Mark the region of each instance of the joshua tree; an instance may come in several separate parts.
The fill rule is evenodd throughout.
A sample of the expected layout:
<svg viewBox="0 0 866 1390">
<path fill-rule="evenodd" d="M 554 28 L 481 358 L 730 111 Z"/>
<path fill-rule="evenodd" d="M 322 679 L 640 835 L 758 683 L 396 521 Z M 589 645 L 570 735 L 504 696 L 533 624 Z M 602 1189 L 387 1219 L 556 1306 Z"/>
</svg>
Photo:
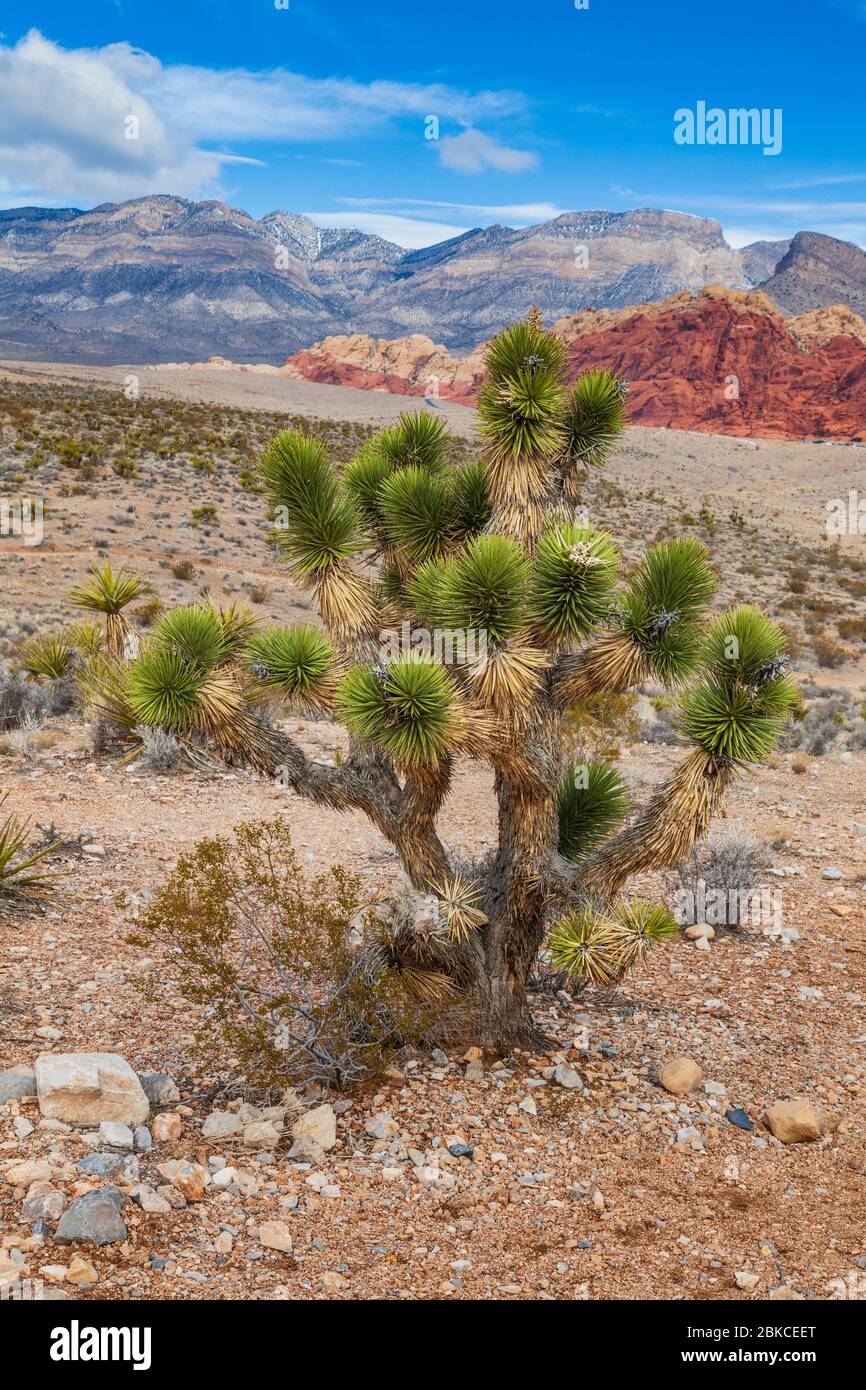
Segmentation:
<svg viewBox="0 0 866 1390">
<path fill-rule="evenodd" d="M 450 940 L 443 951 L 434 934 L 404 941 L 405 949 L 446 969 L 473 1006 L 476 1034 L 499 1046 L 532 1037 L 525 987 L 549 927 L 553 959 L 568 973 L 609 984 L 674 925 L 666 912 L 619 896 L 633 874 L 676 863 L 704 833 L 737 771 L 767 755 L 798 696 L 787 672 L 784 633 L 753 608 L 736 607 L 703 626 L 715 579 L 706 552 L 691 539 L 652 546 L 619 588 L 614 540 L 577 511 L 588 468 L 601 466 L 623 428 L 626 387 L 606 371 L 589 371 L 566 389 L 563 346 L 533 315 L 496 336 L 487 350 L 487 376 L 479 399 L 480 461 L 449 469 L 442 422 L 426 413 L 406 417 L 371 440 L 338 476 L 318 443 L 290 430 L 276 435 L 265 452 L 261 473 L 293 576 L 316 599 L 326 631 L 305 628 L 261 634 L 254 662 L 258 675 L 321 712 L 334 711 L 351 733 L 351 754 L 339 768 L 317 766 L 288 744 L 283 775 L 301 795 L 339 809 L 354 807 L 366 813 L 398 851 L 413 887 L 437 898 Z M 651 679 L 679 688 L 679 726 L 692 745 L 682 765 L 626 828 L 615 833 L 629 806 L 618 773 L 601 763 L 566 767 L 562 728 L 565 711 L 596 693 L 627 691 Z M 491 862 L 470 872 L 451 862 L 435 827 L 459 755 L 486 761 L 494 770 L 500 841 Z M 483 634 L 486 652 L 449 665 L 422 650 L 382 660 L 382 639 L 406 622 L 413 631 Z"/>
<path fill-rule="evenodd" d="M 581 486 L 589 470 L 602 464 L 624 427 L 625 385 L 606 371 L 590 371 L 566 387 L 563 348 L 534 315 L 492 340 L 479 405 L 480 459 L 453 468 L 442 422 L 428 413 L 409 414 L 365 444 L 343 472 L 334 471 L 321 444 L 294 431 L 280 432 L 266 448 L 260 472 L 292 575 L 315 598 L 324 624 L 245 633 L 242 648 L 226 642 L 214 610 L 183 610 L 160 620 L 150 643 L 122 682 L 128 723 L 159 724 L 208 739 L 323 806 L 363 811 L 397 850 L 416 895 L 412 919 L 397 919 L 387 965 L 442 981 L 467 1004 L 475 1037 L 498 1048 L 534 1038 L 526 985 L 548 935 L 551 960 L 567 976 L 610 985 L 675 925 L 665 909 L 620 896 L 632 875 L 678 862 L 705 833 L 735 774 L 768 754 L 797 696 L 787 672 L 783 632 L 754 609 L 740 606 L 704 623 L 714 584 L 708 556 L 692 539 L 655 545 L 621 582 L 613 538 L 580 513 Z M 627 692 L 649 680 L 679 688 L 679 725 L 692 746 L 677 772 L 621 830 L 629 804 L 617 771 L 599 762 L 567 767 L 562 723 L 567 712 L 596 694 Z M 468 865 L 449 856 L 436 828 L 458 756 L 492 766 L 499 827 L 498 848 L 487 861 Z M 336 768 L 311 761 L 295 743 L 267 726 L 254 706 L 263 690 L 347 725 L 349 754 Z M 442 636 L 441 651 L 419 650 L 419 632 Z M 394 651 L 393 633 L 413 633 L 413 649 Z"/>
</svg>

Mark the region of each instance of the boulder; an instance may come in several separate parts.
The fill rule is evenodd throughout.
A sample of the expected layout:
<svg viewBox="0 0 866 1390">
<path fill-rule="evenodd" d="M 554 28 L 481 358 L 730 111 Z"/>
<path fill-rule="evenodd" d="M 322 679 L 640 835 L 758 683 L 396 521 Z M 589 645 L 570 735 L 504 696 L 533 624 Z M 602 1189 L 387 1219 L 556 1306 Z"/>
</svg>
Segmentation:
<svg viewBox="0 0 866 1390">
<path fill-rule="evenodd" d="M 685 1056 L 677 1056 L 668 1061 L 661 1070 L 659 1074 L 659 1080 L 663 1088 L 673 1095 L 685 1095 L 694 1089 L 700 1082 L 702 1078 L 701 1069 L 694 1060 Z"/>
<path fill-rule="evenodd" d="M 102 1245 L 120 1242 L 126 1239 L 128 1234 L 127 1228 L 120 1214 L 127 1199 L 116 1187 L 110 1185 L 96 1191 L 88 1193 L 72 1202 L 60 1218 L 55 1234 L 55 1241 L 62 1244 L 87 1243 Z"/>
<path fill-rule="evenodd" d="M 149 1115 L 149 1101 L 136 1074 L 122 1057 L 108 1053 L 71 1053 L 67 1054 L 42 1054 L 37 1058 L 35 1067 L 37 1091 L 40 1110 L 43 1116 L 75 1125 L 98 1125 L 106 1121 L 135 1126 L 144 1122 Z"/>
<path fill-rule="evenodd" d="M 291 1133 L 295 1140 L 306 1138 L 311 1139 L 324 1151 L 332 1149 L 336 1142 L 336 1117 L 331 1104 L 325 1103 L 307 1112 L 293 1123 Z"/>
<path fill-rule="evenodd" d="M 773 1136 L 783 1143 L 815 1142 L 828 1133 L 835 1132 L 840 1122 L 840 1117 L 830 1113 L 804 1100 L 790 1100 L 776 1103 L 766 1111 L 765 1120 Z"/>
</svg>

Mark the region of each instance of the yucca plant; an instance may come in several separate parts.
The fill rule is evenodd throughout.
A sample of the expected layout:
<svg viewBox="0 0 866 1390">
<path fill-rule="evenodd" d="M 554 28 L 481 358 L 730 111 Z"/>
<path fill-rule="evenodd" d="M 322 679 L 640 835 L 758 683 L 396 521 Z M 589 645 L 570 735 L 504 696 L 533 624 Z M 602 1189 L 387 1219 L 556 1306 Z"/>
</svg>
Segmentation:
<svg viewBox="0 0 866 1390">
<path fill-rule="evenodd" d="M 29 826 L 29 822 L 23 822 L 13 815 L 9 815 L 0 825 L 0 901 L 6 899 L 15 905 L 38 904 L 50 898 L 50 884 L 53 876 L 36 868 L 56 848 L 58 841 L 28 853 L 26 848 Z M 1 810 L 8 794 L 4 794 L 0 799 Z"/>
<path fill-rule="evenodd" d="M 103 565 L 93 564 L 84 585 L 75 587 L 70 591 L 69 599 L 72 604 L 88 611 L 102 614 L 105 618 L 105 649 L 108 656 L 120 660 L 124 655 L 126 641 L 130 628 L 124 610 L 129 604 L 150 593 L 150 586 L 137 574 L 124 568 L 118 571 L 113 570 L 110 561 L 106 560 Z"/>
<path fill-rule="evenodd" d="M 62 632 L 39 635 L 32 638 L 25 644 L 21 658 L 21 666 L 28 676 L 35 680 L 61 680 L 70 675 L 74 667 L 76 656 L 75 646 L 68 636 Z"/>
<path fill-rule="evenodd" d="M 567 385 L 564 347 L 533 315 L 500 333 L 487 348 L 487 378 L 479 395 L 480 457 L 453 468 L 441 421 L 421 410 L 372 438 L 342 472 L 332 468 L 320 443 L 287 430 L 266 449 L 260 475 L 293 576 L 318 601 L 324 627 L 271 628 L 252 635 L 235 664 L 247 702 L 263 692 L 301 710 L 342 720 L 350 735 L 349 751 L 336 768 L 311 761 L 289 737 L 281 738 L 270 769 L 303 796 L 335 810 L 362 810 L 397 850 L 420 906 L 412 927 L 398 917 L 388 962 L 436 997 L 460 995 L 479 1041 L 501 1048 L 535 1038 L 526 989 L 540 953 L 569 980 L 612 987 L 675 929 L 665 909 L 622 896 L 630 877 L 680 861 L 706 829 L 734 776 L 768 754 L 797 695 L 786 670 L 783 633 L 753 608 L 736 608 L 705 625 L 715 578 L 707 554 L 693 539 L 653 545 L 623 581 L 613 537 L 577 512 L 582 476 L 601 466 L 624 428 L 626 385 L 598 368 Z M 678 690 L 680 728 L 691 746 L 681 766 L 633 818 L 617 771 L 597 761 L 567 768 L 563 718 L 586 700 L 626 692 L 649 680 Z M 213 655 L 175 619 L 158 623 L 154 646 L 133 669 L 129 695 L 142 719 L 167 719 L 186 731 L 212 679 L 197 663 Z M 443 845 L 436 823 L 460 755 L 491 765 L 500 831 L 496 852 L 472 865 Z M 410 634 L 410 650 L 392 648 L 393 627 Z"/>
</svg>

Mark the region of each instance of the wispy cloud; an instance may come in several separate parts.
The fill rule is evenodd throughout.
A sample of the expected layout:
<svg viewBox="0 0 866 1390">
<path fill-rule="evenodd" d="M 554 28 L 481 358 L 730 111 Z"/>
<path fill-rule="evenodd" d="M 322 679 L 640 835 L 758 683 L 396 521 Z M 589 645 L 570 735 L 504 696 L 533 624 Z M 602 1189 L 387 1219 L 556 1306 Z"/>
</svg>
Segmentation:
<svg viewBox="0 0 866 1390">
<path fill-rule="evenodd" d="M 866 172 L 853 172 L 851 173 L 811 177 L 793 181 L 772 184 L 773 187 L 782 190 L 793 190 L 814 188 L 855 183 L 866 182 Z"/>
<path fill-rule="evenodd" d="M 391 198 L 387 199 L 343 197 L 337 200 L 344 205 L 368 208 L 428 208 L 459 212 L 485 221 L 500 220 L 526 225 L 551 220 L 568 210 L 548 202 L 540 202 L 509 204 L 484 204 L 408 198 L 404 199 Z"/>
<path fill-rule="evenodd" d="M 417 119 L 419 140 L 428 114 L 469 127 L 462 135 L 441 141 L 440 155 L 455 168 L 478 160 L 481 167 L 525 169 L 535 157 L 511 149 L 472 127 L 479 121 L 496 121 L 525 110 L 524 97 L 513 91 L 466 91 L 445 85 L 383 81 L 362 83 L 350 78 L 313 78 L 281 68 L 259 73 L 239 68 L 226 71 L 181 64 L 165 65 L 156 57 L 124 42 L 95 49 L 65 49 L 33 30 L 13 47 L 0 46 L 0 197 L 4 202 L 67 200 L 86 203 L 127 198 L 159 190 L 189 196 L 219 196 L 221 168 L 246 157 L 223 147 L 252 140 L 262 145 L 354 140 Z"/>
<path fill-rule="evenodd" d="M 469 226 L 422 219 L 417 219 L 381 212 L 368 212 L 336 213 L 332 211 L 308 211 L 305 215 L 321 227 L 338 228 L 357 230 L 380 237 L 408 249 L 417 249 L 432 245 L 462 234 L 469 230 Z"/>
</svg>

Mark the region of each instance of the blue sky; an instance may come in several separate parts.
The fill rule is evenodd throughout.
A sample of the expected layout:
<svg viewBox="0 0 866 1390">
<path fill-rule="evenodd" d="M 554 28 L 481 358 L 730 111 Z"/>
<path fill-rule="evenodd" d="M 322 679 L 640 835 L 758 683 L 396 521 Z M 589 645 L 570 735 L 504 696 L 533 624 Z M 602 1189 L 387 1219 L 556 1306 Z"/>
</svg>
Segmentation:
<svg viewBox="0 0 866 1390">
<path fill-rule="evenodd" d="M 866 155 L 862 95 L 866 65 L 866 0 L 729 0 L 725 5 L 664 0 L 592 0 L 580 11 L 572 0 L 413 3 L 372 0 L 253 0 L 90 0 L 82 7 L 60 0 L 3 0 L 0 15 L 0 205 L 94 205 L 156 191 L 222 199 L 257 216 L 277 208 L 311 214 L 320 224 L 360 226 L 406 245 L 428 244 L 480 224 L 527 225 L 575 208 L 665 207 L 718 218 L 734 245 L 812 228 L 866 245 Z M 769 157 L 756 145 L 677 145 L 673 113 L 701 102 L 710 107 L 782 110 L 782 152 Z M 431 115 L 438 119 L 438 139 L 425 139 Z"/>
</svg>

